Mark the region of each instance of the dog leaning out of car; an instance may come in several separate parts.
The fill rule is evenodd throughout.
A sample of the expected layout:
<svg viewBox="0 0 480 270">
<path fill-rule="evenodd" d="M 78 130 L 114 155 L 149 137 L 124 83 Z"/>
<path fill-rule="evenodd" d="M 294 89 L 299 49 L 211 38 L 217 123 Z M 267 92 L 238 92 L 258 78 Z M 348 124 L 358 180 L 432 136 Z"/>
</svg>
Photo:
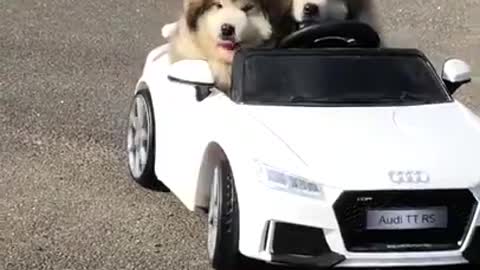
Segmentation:
<svg viewBox="0 0 480 270">
<path fill-rule="evenodd" d="M 230 91 L 231 71 L 231 65 L 235 52 L 241 48 L 249 48 L 261 46 L 270 46 L 276 43 L 299 28 L 312 23 L 320 23 L 332 19 L 350 19 L 361 20 L 376 26 L 374 10 L 371 0 L 217 0 L 185 0 L 183 14 L 178 22 L 167 24 L 162 30 L 162 35 L 171 41 L 170 59 L 174 62 L 184 59 L 200 59 L 208 61 L 215 78 L 217 88 L 227 93 Z"/>
<path fill-rule="evenodd" d="M 170 54 L 171 63 L 184 59 L 200 59 L 208 61 L 215 78 L 217 88 L 227 93 L 230 89 L 231 65 L 235 52 L 241 48 L 255 47 L 261 45 L 271 37 L 272 29 L 263 3 L 259 0 L 185 0 L 183 15 L 177 23 L 177 27 L 172 31 L 170 38 L 171 45 Z"/>
</svg>

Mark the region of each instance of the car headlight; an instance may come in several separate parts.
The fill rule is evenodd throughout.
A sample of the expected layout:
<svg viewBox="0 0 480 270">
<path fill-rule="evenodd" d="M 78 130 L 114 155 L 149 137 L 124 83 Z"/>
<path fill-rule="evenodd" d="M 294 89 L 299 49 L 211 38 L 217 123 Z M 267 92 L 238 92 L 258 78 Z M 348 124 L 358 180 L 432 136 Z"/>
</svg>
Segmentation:
<svg viewBox="0 0 480 270">
<path fill-rule="evenodd" d="M 299 195 L 318 199 L 322 199 L 324 198 L 321 186 L 318 184 L 308 180 L 304 178 L 293 174 L 267 165 L 259 162 L 257 162 L 258 169 L 257 174 L 258 179 L 266 185 L 271 188 L 278 190 L 280 190 Z"/>
</svg>

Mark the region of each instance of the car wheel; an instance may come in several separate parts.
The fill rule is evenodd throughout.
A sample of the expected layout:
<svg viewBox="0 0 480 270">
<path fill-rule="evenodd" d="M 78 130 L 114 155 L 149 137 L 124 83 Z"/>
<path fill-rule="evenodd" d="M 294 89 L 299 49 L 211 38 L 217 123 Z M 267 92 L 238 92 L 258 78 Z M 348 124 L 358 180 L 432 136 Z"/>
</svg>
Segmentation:
<svg viewBox="0 0 480 270">
<path fill-rule="evenodd" d="M 233 176 L 229 165 L 227 161 L 222 161 L 214 168 L 213 179 L 211 186 L 208 214 L 208 238 L 207 242 L 208 248 L 208 256 L 213 268 L 219 270 L 227 270 L 237 269 L 240 265 L 241 257 L 238 251 L 239 223 L 239 217 L 237 199 Z"/>
<path fill-rule="evenodd" d="M 155 157 L 155 121 L 153 111 L 151 98 L 148 90 L 140 90 L 135 96 L 130 108 L 128 123 L 127 139 L 128 166 L 131 177 L 139 184 L 144 187 L 161 191 L 168 191 L 168 188 L 156 178 L 154 171 Z"/>
</svg>

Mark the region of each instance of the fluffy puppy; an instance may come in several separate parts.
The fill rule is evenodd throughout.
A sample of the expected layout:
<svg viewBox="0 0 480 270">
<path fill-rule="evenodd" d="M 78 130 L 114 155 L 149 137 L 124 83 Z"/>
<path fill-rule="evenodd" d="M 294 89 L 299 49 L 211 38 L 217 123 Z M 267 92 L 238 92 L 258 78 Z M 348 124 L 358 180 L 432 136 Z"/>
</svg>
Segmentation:
<svg viewBox="0 0 480 270">
<path fill-rule="evenodd" d="M 277 41 L 304 26 L 315 23 L 321 23 L 332 19 L 339 20 L 358 20 L 371 24 L 374 28 L 378 28 L 372 0 L 263 0 L 268 9 L 273 27 L 274 39 Z"/>
<path fill-rule="evenodd" d="M 259 0 L 184 0 L 184 13 L 176 24 L 173 31 L 169 37 L 170 43 L 170 58 L 172 63 L 184 59 L 202 59 L 208 62 L 215 78 L 217 89 L 228 93 L 231 85 L 231 66 L 235 52 L 240 48 L 247 48 L 259 46 L 271 37 L 272 29 L 263 3 Z"/>
<path fill-rule="evenodd" d="M 343 19 L 347 18 L 348 13 L 348 9 L 345 1 L 341 0 L 293 0 L 291 10 L 292 15 L 295 21 L 301 25 L 305 24 L 320 23 L 326 20 L 331 19 Z"/>
</svg>

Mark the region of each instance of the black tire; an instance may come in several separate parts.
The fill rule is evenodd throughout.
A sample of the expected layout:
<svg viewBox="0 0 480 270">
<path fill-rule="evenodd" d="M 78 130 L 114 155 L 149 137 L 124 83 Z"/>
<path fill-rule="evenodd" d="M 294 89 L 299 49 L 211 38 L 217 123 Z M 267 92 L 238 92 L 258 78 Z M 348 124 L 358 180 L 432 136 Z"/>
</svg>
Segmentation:
<svg viewBox="0 0 480 270">
<path fill-rule="evenodd" d="M 138 184 L 143 187 L 153 190 L 164 192 L 169 192 L 169 189 L 160 181 L 157 178 L 154 171 L 155 159 L 155 121 L 153 109 L 152 100 L 149 91 L 146 89 L 142 89 L 135 95 L 129 110 L 129 120 L 128 129 L 130 129 L 130 114 L 135 108 L 135 104 L 138 98 L 143 99 L 146 105 L 147 121 L 148 128 L 147 129 L 147 159 L 145 167 L 139 176 L 135 176 L 133 172 L 129 160 L 128 163 L 128 167 L 131 178 Z M 129 136 L 127 130 L 127 141 Z"/>
<path fill-rule="evenodd" d="M 218 205 L 216 213 L 217 217 L 216 228 L 217 235 L 214 248 L 208 248 L 210 262 L 212 267 L 217 270 L 233 270 L 238 269 L 245 263 L 245 258 L 240 255 L 238 246 L 239 238 L 239 213 L 237 196 L 233 176 L 228 161 L 220 161 L 218 165 L 219 173 L 220 175 L 216 191 L 218 195 Z M 207 222 L 211 222 L 209 217 Z M 212 198 L 213 194 L 210 195 Z"/>
</svg>

